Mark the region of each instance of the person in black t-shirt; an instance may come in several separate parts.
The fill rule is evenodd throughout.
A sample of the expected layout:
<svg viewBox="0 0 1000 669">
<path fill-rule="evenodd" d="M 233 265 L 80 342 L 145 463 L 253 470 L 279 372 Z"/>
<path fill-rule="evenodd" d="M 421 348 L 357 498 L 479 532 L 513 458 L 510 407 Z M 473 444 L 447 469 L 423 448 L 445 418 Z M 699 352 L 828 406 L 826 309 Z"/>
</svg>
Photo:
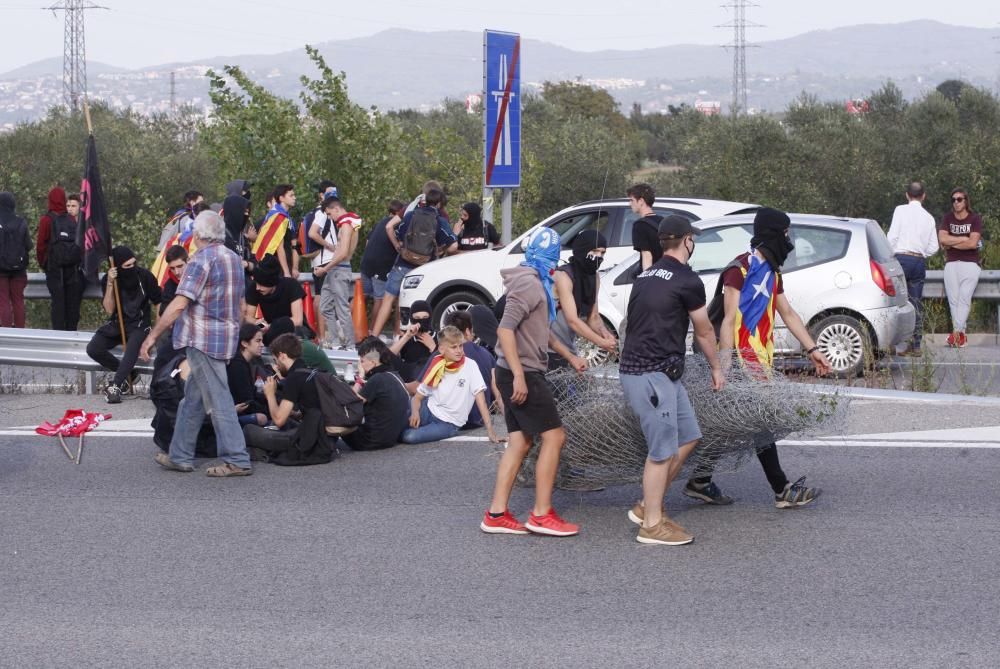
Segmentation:
<svg viewBox="0 0 1000 669">
<path fill-rule="evenodd" d="M 684 365 L 688 324 L 693 321 L 696 337 L 712 369 L 713 388 L 720 391 L 725 382 L 716 351 L 715 332 L 707 314 L 705 287 L 699 277 L 687 264 L 695 248 L 694 237 L 701 233 L 685 218 L 673 214 L 660 223 L 658 234 L 664 256 L 636 277 L 628 304 L 626 337 L 620 360 L 620 380 L 627 401 L 639 420 L 649 451 L 643 474 L 643 500 L 629 512 L 629 518 L 641 525 L 637 538 L 640 543 L 678 545 L 690 543 L 694 537 L 666 516 L 662 509 L 664 494 L 702 435 L 687 393 L 680 380 Z"/>
<path fill-rule="evenodd" d="M 633 248 L 640 253 L 641 270 L 645 270 L 662 257 L 663 253 L 658 234 L 658 227 L 663 218 L 653 212 L 652 206 L 655 200 L 655 191 L 647 184 L 637 184 L 626 190 L 631 210 L 641 217 L 633 223 L 632 234 Z"/>
<path fill-rule="evenodd" d="M 259 400 L 256 387 L 257 374 L 256 365 L 262 355 L 263 347 L 263 333 L 254 323 L 244 323 L 241 327 L 239 337 L 239 350 L 227 365 L 227 378 L 229 389 L 233 399 L 241 425 L 254 424 L 264 426 L 269 421 L 266 404 Z"/>
<path fill-rule="evenodd" d="M 436 334 L 431 328 L 431 309 L 429 303 L 424 300 L 415 300 L 411 306 L 411 323 L 404 332 L 402 337 L 391 346 L 390 350 L 402 359 L 403 366 L 401 375 L 408 384 L 408 389 L 415 392 L 420 373 L 431 356 L 437 349 L 437 339 Z"/>
<path fill-rule="evenodd" d="M 458 240 L 458 252 L 481 250 L 494 247 L 500 243 L 500 235 L 492 224 L 483 220 L 480 205 L 473 202 L 468 202 L 461 207 L 459 219 L 453 225 L 453 231 Z"/>
<path fill-rule="evenodd" d="M 408 427 L 410 411 L 410 396 L 398 374 L 392 370 L 393 355 L 377 337 L 368 337 L 358 345 L 359 365 L 365 381 L 355 385 L 355 390 L 364 402 L 364 422 L 356 431 L 342 438 L 352 450 L 364 451 L 388 448 L 397 444 L 401 433 Z"/>
<path fill-rule="evenodd" d="M 397 215 L 401 219 L 407 205 L 399 200 L 392 200 L 388 207 L 388 215 L 379 221 L 368 234 L 360 266 L 360 276 L 365 297 L 373 300 L 372 314 L 378 314 L 385 294 L 385 288 L 388 275 L 395 261 L 397 250 L 387 236 L 386 227 L 389 221 Z M 399 335 L 399 318 L 397 309 L 394 332 Z"/>
<path fill-rule="evenodd" d="M 303 324 L 303 300 L 306 294 L 296 279 L 281 276 L 280 262 L 272 255 L 268 255 L 258 264 L 253 273 L 254 281 L 247 286 L 245 320 L 266 325 L 281 317 L 290 317 L 297 328 Z M 257 317 L 257 307 L 261 309 L 261 318 Z"/>
</svg>

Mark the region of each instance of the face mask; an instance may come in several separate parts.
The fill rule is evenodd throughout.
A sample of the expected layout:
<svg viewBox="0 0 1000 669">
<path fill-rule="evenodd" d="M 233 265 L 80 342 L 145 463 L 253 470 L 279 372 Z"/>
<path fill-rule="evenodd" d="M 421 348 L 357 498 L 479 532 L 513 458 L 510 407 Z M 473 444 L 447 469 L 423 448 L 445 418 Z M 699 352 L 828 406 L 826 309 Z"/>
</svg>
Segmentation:
<svg viewBox="0 0 1000 669">
<path fill-rule="evenodd" d="M 688 261 L 689 263 L 693 255 L 695 250 L 696 244 L 692 239 L 691 242 L 690 247 L 689 249 L 685 243 L 685 247 L 687 251 L 689 256 Z"/>
<path fill-rule="evenodd" d="M 420 330 L 424 332 L 430 332 L 431 320 L 430 318 L 425 318 L 423 319 L 411 319 L 412 321 L 420 326 Z"/>
<path fill-rule="evenodd" d="M 603 262 L 604 258 L 603 256 L 591 254 L 587 254 L 583 259 L 578 262 L 582 270 L 583 269 L 585 273 L 592 274 L 597 272 Z"/>
</svg>

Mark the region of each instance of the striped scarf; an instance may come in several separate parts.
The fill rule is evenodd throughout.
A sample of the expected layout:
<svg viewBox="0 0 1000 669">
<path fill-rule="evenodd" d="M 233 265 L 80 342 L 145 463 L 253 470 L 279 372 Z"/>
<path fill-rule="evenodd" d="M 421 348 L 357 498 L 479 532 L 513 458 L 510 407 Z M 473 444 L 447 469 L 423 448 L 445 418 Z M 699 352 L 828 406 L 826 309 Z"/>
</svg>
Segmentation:
<svg viewBox="0 0 1000 669">
<path fill-rule="evenodd" d="M 463 366 L 465 362 L 465 356 L 454 362 L 448 362 L 440 353 L 432 358 L 424 375 L 420 384 L 432 389 L 437 387 L 441 382 L 446 374 L 458 372 Z"/>
</svg>

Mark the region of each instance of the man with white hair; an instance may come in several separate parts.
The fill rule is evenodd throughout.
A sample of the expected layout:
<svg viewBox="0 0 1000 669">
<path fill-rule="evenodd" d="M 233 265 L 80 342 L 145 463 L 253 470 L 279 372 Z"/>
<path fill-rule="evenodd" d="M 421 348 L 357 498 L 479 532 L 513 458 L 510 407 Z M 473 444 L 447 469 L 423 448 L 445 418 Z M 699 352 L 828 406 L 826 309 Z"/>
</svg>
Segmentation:
<svg viewBox="0 0 1000 669">
<path fill-rule="evenodd" d="M 208 468 L 207 475 L 214 477 L 247 476 L 252 472 L 243 434 L 228 387 L 226 363 L 238 350 L 240 319 L 244 306 L 244 274 L 240 257 L 225 246 L 225 223 L 219 215 L 209 210 L 198 214 L 194 224 L 194 241 L 197 251 L 190 257 L 176 291 L 176 295 L 142 345 L 141 354 L 143 360 L 149 361 L 149 352 L 160 335 L 171 325 L 174 349 L 184 349 L 191 371 L 177 414 L 175 429 L 168 453 L 157 453 L 154 460 L 165 468 L 182 472 L 193 472 L 197 435 L 206 415 L 210 415 L 215 433 L 218 453 L 224 463 Z"/>
</svg>

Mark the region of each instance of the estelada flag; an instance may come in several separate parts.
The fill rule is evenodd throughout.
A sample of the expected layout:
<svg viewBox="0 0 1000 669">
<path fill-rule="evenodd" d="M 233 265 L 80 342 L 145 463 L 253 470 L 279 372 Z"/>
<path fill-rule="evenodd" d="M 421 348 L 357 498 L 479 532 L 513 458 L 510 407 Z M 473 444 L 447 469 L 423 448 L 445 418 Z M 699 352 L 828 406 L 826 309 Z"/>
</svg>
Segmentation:
<svg viewBox="0 0 1000 669">
<path fill-rule="evenodd" d="M 112 246 L 111 233 L 99 170 L 95 138 L 91 133 L 88 138 L 85 162 L 85 171 L 80 190 L 81 198 L 81 214 L 77 229 L 76 242 L 84 251 L 82 268 L 88 281 L 93 282 L 97 281 L 100 264 L 110 256 Z"/>
<path fill-rule="evenodd" d="M 182 245 L 190 254 L 193 240 L 193 228 L 188 230 L 179 232 L 170 237 L 159 252 L 150 270 L 156 278 L 158 285 L 162 288 L 165 286 L 169 276 L 168 264 L 165 257 L 168 250 L 175 245 Z"/>
<path fill-rule="evenodd" d="M 775 300 L 778 287 L 779 276 L 768 263 L 751 254 L 748 259 L 749 268 L 741 268 L 744 279 L 734 326 L 736 346 L 740 356 L 745 362 L 768 368 L 772 365 L 774 344 L 773 337 L 776 304 Z"/>
<path fill-rule="evenodd" d="M 281 204 L 276 204 L 268 213 L 258 232 L 257 236 L 252 247 L 252 252 L 258 261 L 262 260 L 266 255 L 275 254 L 282 244 L 289 226 L 289 218 L 287 212 Z"/>
<path fill-rule="evenodd" d="M 36 433 L 45 436 L 79 436 L 94 429 L 101 423 L 111 418 L 111 414 L 92 413 L 79 409 L 69 409 L 59 421 L 54 425 L 47 421 L 35 428 Z"/>
</svg>

